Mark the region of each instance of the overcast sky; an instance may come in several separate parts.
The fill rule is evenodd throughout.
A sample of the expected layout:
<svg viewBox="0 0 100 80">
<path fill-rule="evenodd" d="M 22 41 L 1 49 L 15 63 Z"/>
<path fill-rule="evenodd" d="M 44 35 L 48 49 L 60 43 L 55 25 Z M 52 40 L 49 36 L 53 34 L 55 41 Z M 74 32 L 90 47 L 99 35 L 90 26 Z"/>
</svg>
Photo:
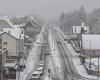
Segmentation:
<svg viewBox="0 0 100 80">
<path fill-rule="evenodd" d="M 96 8 L 100 8 L 100 0 L 0 0 L 0 14 L 11 15 L 24 15 L 31 14 L 35 14 L 39 15 L 43 17 L 56 17 L 60 15 L 60 13 L 65 12 L 69 12 L 74 10 L 78 10 L 82 4 L 83 6 L 84 4 L 84 8 L 85 7 L 87 11 L 92 11 L 92 9 Z"/>
</svg>

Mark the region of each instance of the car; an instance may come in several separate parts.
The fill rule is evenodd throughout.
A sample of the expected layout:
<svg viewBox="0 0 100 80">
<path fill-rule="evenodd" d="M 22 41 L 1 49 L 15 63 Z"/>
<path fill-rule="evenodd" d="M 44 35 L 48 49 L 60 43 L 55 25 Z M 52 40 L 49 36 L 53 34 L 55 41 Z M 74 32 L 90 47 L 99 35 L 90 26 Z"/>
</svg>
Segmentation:
<svg viewBox="0 0 100 80">
<path fill-rule="evenodd" d="M 32 76 L 30 80 L 39 80 L 40 79 L 40 75 L 38 71 L 34 71 L 32 74 Z"/>
<path fill-rule="evenodd" d="M 38 66 L 41 66 L 39 67 L 44 66 L 44 61 L 40 61 Z"/>
<path fill-rule="evenodd" d="M 43 74 L 43 67 L 44 69 L 43 65 L 42 67 L 37 68 L 38 73 L 39 71 L 40 76 L 44 75 Z"/>
</svg>

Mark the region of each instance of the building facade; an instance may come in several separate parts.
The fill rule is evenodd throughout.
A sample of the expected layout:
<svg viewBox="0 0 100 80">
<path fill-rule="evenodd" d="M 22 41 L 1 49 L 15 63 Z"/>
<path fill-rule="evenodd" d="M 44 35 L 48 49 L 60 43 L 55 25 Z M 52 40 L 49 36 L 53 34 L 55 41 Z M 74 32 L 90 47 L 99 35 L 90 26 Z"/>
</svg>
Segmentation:
<svg viewBox="0 0 100 80">
<path fill-rule="evenodd" d="M 10 29 L 6 28 L 8 29 L 3 29 L 1 30 L 0 39 L 0 47 L 1 53 L 0 53 L 2 58 L 1 61 L 2 61 L 1 64 L 2 62 L 1 68 L 1 72 L 3 75 L 2 76 L 4 77 L 1 77 L 7 80 L 8 79 L 16 79 L 16 72 L 18 65 L 18 58 L 21 59 L 19 58 L 23 57 L 24 51 L 24 33 L 22 29 L 18 29 L 19 30 L 17 31 L 14 30 L 18 30 L 16 29 Z"/>
</svg>

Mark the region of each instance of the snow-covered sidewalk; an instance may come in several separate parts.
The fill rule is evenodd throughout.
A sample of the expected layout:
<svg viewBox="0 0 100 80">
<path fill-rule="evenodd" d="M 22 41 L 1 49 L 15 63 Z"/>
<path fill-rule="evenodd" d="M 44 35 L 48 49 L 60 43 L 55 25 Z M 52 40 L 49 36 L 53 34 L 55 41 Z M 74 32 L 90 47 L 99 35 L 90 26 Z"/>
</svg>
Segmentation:
<svg viewBox="0 0 100 80">
<path fill-rule="evenodd" d="M 39 55 L 38 57 L 39 53 L 38 51 L 40 50 L 38 50 L 40 45 L 42 41 L 43 40 L 40 40 L 44 38 L 40 38 L 43 36 L 40 37 L 38 38 L 38 42 L 39 40 L 40 44 L 33 43 L 33 46 L 29 53 L 26 64 L 26 67 L 23 72 L 20 72 L 20 79 L 19 80 L 26 80 L 27 76 L 34 70 L 36 65 L 37 65 L 37 63 L 39 60 Z M 18 77 L 17 78 L 16 80 L 18 80 Z"/>
<path fill-rule="evenodd" d="M 25 80 L 28 75 L 34 68 L 36 64 L 37 58 L 39 56 L 35 56 L 37 55 L 37 51 L 38 45 L 34 44 L 33 48 L 30 50 L 28 58 L 27 57 L 26 67 L 23 72 L 20 72 L 20 80 Z"/>
<path fill-rule="evenodd" d="M 75 68 L 77 70 L 78 74 L 79 74 L 84 77 L 91 79 L 96 79 L 96 76 L 87 75 L 89 74 L 87 73 L 85 68 L 84 65 L 82 65 L 80 61 L 79 54 L 75 52 L 71 45 L 72 44 L 67 44 L 65 41 L 65 43 L 67 47 L 70 52 L 70 55 L 73 57 L 71 58 Z"/>
</svg>

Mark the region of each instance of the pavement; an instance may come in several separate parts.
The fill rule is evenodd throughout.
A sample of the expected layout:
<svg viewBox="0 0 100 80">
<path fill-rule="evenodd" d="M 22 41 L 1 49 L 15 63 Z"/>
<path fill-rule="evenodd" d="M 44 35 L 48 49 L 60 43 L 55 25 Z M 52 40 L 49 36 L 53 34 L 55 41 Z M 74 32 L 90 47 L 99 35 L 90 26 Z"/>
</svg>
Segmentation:
<svg viewBox="0 0 100 80">
<path fill-rule="evenodd" d="M 35 43 L 37 42 L 33 43 L 35 42 L 31 43 L 33 44 L 32 48 L 31 48 L 27 59 L 26 66 L 26 67 L 23 72 L 20 72 L 20 77 L 19 75 L 18 77 L 19 73 L 17 73 L 17 77 L 16 80 L 24 80 L 28 80 L 28 77 L 29 79 L 32 73 L 36 67 L 37 63 L 38 65 L 39 60 L 39 56 L 37 55 L 40 55 L 40 50 L 41 52 L 40 47 L 42 40 L 44 39 L 42 37 L 44 36 L 40 36 L 38 39 L 38 40 L 40 43 L 40 44 Z M 44 35 L 42 34 L 44 31 L 45 27 L 43 27 L 39 35 Z M 19 76 L 19 79 L 18 78 Z"/>
</svg>

